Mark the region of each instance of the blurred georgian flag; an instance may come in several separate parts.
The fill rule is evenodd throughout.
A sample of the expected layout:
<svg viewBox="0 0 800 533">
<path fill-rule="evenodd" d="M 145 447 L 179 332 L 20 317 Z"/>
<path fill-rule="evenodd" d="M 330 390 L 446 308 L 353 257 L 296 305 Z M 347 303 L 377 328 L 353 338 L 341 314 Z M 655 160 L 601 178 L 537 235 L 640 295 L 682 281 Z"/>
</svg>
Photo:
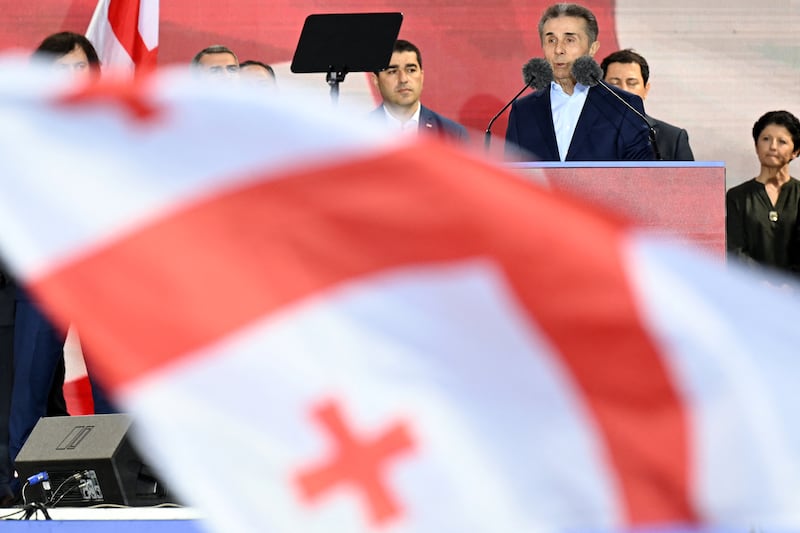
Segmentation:
<svg viewBox="0 0 800 533">
<path fill-rule="evenodd" d="M 477 158 L 427 139 L 397 140 L 375 126 L 301 101 L 194 83 L 172 72 L 126 84 L 110 80 L 82 89 L 70 88 L 42 73 L 0 65 L 0 228 L 0 249 L 12 270 L 62 325 L 73 320 L 116 401 L 137 418 L 142 448 L 184 500 L 203 509 L 217 531 L 618 531 L 649 527 L 797 529 L 800 524 L 800 434 L 796 424 L 798 360 L 797 301 L 678 245 L 646 235 L 587 205 L 537 187 Z"/>
</svg>

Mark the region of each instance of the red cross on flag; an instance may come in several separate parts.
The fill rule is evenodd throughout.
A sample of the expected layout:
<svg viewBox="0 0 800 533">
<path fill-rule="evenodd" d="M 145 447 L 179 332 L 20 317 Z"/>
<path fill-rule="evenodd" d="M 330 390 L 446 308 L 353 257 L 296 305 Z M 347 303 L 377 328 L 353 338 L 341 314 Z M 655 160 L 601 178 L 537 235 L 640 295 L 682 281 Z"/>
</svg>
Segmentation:
<svg viewBox="0 0 800 533">
<path fill-rule="evenodd" d="M 104 69 L 135 71 L 151 70 L 156 66 L 159 40 L 159 0 L 99 0 L 85 35 L 95 46 Z"/>
<path fill-rule="evenodd" d="M 654 526 L 778 528 L 800 528 L 800 430 L 795 422 L 799 403 L 798 302 L 690 250 L 643 233 L 585 204 L 524 181 L 504 169 L 428 139 L 396 139 L 367 122 L 301 101 L 194 83 L 184 72 L 163 73 L 135 85 L 109 84 L 78 90 L 50 81 L 48 72 L 21 72 L 0 64 L 0 248 L 7 263 L 59 323 L 76 322 L 97 369 L 118 402 L 138 419 L 142 448 L 184 500 L 201 508 L 216 531 L 617 531 Z"/>
</svg>

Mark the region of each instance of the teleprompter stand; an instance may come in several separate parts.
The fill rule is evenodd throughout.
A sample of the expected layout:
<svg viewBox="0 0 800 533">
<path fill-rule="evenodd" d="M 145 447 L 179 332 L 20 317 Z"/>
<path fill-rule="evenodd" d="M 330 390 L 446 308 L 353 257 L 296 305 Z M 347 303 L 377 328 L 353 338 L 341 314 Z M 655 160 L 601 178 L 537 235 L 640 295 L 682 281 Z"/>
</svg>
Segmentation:
<svg viewBox="0 0 800 533">
<path fill-rule="evenodd" d="M 398 36 L 403 17 L 402 12 L 384 13 L 312 14 L 306 18 L 291 65 L 291 72 L 296 73 L 326 73 L 326 80 L 330 88 L 331 99 L 334 104 L 338 103 L 339 86 L 349 72 L 377 72 L 387 67 L 391 58 L 394 43 Z"/>
</svg>

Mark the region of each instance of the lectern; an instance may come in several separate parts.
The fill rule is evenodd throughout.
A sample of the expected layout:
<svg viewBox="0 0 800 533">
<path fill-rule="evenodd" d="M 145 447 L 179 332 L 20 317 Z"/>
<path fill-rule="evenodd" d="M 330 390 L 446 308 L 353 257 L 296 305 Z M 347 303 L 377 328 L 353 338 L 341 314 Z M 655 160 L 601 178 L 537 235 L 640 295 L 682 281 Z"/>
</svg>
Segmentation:
<svg viewBox="0 0 800 533">
<path fill-rule="evenodd" d="M 686 238 L 723 257 L 725 252 L 725 168 L 723 162 L 547 162 L 509 163 L 510 167 L 527 178 L 545 184 L 553 189 L 566 191 L 622 214 L 645 228 Z"/>
</svg>

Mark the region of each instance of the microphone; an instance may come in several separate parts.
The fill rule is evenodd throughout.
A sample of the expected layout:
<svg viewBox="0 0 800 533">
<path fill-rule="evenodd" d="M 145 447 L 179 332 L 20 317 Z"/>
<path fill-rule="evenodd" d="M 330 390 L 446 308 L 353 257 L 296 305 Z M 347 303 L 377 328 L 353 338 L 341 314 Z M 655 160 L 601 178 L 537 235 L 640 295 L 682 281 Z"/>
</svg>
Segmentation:
<svg viewBox="0 0 800 533">
<path fill-rule="evenodd" d="M 523 80 L 527 86 L 543 88 L 548 85 L 553 81 L 554 77 L 552 68 L 549 62 L 541 58 L 533 58 L 526 63 L 522 68 Z"/>
<path fill-rule="evenodd" d="M 545 59 L 539 58 L 532 58 L 522 68 L 523 81 L 525 82 L 525 86 L 495 115 L 491 119 L 485 131 L 485 147 L 488 151 L 491 141 L 491 129 L 494 123 L 503 113 L 509 107 L 521 96 L 524 91 L 530 87 L 535 88 L 543 88 L 550 84 L 553 80 L 553 73 L 551 65 Z"/>
<path fill-rule="evenodd" d="M 579 57 L 574 61 L 571 73 L 578 83 L 589 87 L 593 87 L 599 85 L 625 105 L 629 109 L 644 121 L 648 128 L 650 142 L 654 152 L 656 160 L 660 161 L 663 160 L 656 142 L 656 133 L 654 128 L 646 117 L 608 86 L 608 85 L 603 79 L 603 74 L 602 69 L 593 58 L 587 55 Z"/>
</svg>

